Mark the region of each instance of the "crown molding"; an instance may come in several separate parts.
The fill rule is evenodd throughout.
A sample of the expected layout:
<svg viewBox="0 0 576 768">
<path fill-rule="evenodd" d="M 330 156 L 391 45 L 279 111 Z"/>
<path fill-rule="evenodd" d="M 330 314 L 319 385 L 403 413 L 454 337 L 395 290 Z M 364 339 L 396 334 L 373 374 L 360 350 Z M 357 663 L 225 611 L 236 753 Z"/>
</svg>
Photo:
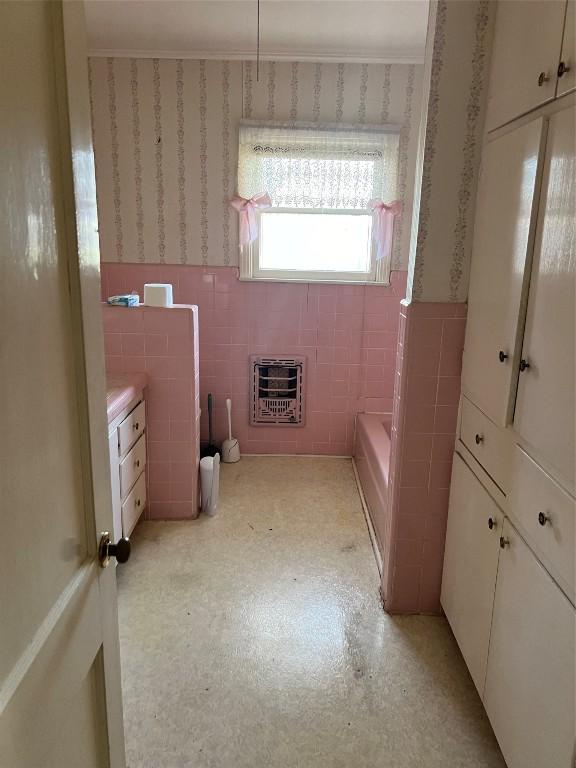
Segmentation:
<svg viewBox="0 0 576 768">
<path fill-rule="evenodd" d="M 326 52 L 319 51 L 312 54 L 304 53 L 300 51 L 276 52 L 265 51 L 260 53 L 260 61 L 271 61 L 308 62 L 378 64 L 423 64 L 425 55 L 416 51 L 408 51 L 401 55 L 388 55 L 373 53 L 347 51 L 345 52 Z M 246 51 L 211 51 L 189 50 L 185 51 L 106 49 L 89 49 L 88 56 L 95 58 L 143 58 L 207 60 L 247 60 L 256 61 L 256 56 L 254 50 Z"/>
</svg>

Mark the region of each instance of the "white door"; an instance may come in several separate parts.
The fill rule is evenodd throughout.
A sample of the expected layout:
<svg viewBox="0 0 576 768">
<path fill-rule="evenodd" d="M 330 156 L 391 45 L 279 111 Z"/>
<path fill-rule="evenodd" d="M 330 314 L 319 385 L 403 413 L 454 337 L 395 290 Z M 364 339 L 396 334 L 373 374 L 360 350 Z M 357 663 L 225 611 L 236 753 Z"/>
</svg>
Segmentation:
<svg viewBox="0 0 576 768">
<path fill-rule="evenodd" d="M 492 55 L 486 123 L 486 129 L 491 130 L 506 123 L 555 97 L 558 67 L 563 33 L 566 0 L 503 0 L 497 3 L 495 30 Z"/>
<path fill-rule="evenodd" d="M 485 691 L 484 703 L 507 764 L 508 768 L 569 768 L 573 765 L 575 728 L 575 613 L 574 608 L 531 552 L 515 529 L 506 521 L 503 533 L 505 546 L 500 555 Z"/>
<path fill-rule="evenodd" d="M 0 548 L 0 768 L 120 768 L 125 765 L 124 755 L 114 568 L 101 569 L 96 555 L 100 532 L 112 528 L 108 461 L 103 350 L 99 306 L 99 265 L 94 172 L 87 87 L 87 69 L 82 3 L 8 2 L 0 3 L 0 100 L 3 108 L 0 123 L 0 382 L 0 502 L 3 510 Z"/>
<path fill-rule="evenodd" d="M 576 0 L 568 0 L 566 14 L 560 64 L 559 63 L 558 76 L 557 95 L 559 96 L 564 94 L 576 87 Z"/>
<path fill-rule="evenodd" d="M 521 341 L 523 301 L 529 276 L 525 269 L 532 248 L 545 128 L 542 118 L 538 119 L 486 144 L 483 153 L 476 208 L 467 323 L 462 376 L 462 391 L 496 424 L 504 426 L 509 422 L 516 367 Z"/>
<path fill-rule="evenodd" d="M 441 595 L 441 603 L 478 691 L 483 695 L 499 550 L 499 538 L 502 532 L 503 514 L 476 477 L 458 454 L 454 454 Z"/>
<path fill-rule="evenodd" d="M 549 123 L 546 153 L 522 355 L 521 371 L 519 375 L 516 406 L 514 417 L 514 429 L 534 448 L 535 456 L 573 493 L 576 486 L 575 471 L 575 380 L 576 312 L 575 297 L 576 269 L 576 148 L 575 143 L 576 109 L 572 107 L 552 115 Z"/>
</svg>

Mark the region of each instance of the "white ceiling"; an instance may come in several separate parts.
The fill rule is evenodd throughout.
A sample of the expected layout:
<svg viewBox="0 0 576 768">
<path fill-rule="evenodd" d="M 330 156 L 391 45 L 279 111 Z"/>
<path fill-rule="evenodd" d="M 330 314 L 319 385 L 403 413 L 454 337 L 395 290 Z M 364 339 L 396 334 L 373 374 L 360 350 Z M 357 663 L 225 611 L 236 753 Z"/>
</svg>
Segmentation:
<svg viewBox="0 0 576 768">
<path fill-rule="evenodd" d="M 423 60 L 429 0 L 260 0 L 261 57 L 281 59 L 379 61 L 395 62 Z M 252 58 L 255 52 L 257 11 L 257 0 L 85 0 L 90 52 L 94 55 L 110 55 L 215 58 Z"/>
</svg>

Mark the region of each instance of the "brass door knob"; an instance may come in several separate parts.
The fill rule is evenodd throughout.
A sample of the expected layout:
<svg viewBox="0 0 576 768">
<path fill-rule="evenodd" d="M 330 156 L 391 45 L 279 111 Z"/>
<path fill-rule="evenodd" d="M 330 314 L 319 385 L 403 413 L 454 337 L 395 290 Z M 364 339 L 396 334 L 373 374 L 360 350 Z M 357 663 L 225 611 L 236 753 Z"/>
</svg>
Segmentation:
<svg viewBox="0 0 576 768">
<path fill-rule="evenodd" d="M 124 563 L 128 561 L 131 551 L 131 545 L 130 541 L 127 537 L 123 537 L 114 545 L 110 540 L 110 536 L 108 532 L 103 532 L 101 536 L 98 553 L 99 562 L 102 567 L 107 567 L 111 557 L 115 557 L 118 563 Z"/>
</svg>

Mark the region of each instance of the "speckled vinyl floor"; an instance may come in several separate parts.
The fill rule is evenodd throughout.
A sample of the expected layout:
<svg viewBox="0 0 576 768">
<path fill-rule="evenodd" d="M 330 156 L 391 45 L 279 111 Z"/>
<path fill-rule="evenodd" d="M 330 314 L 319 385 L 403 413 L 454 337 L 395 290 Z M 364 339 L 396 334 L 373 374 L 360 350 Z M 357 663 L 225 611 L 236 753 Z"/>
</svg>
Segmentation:
<svg viewBox="0 0 576 768">
<path fill-rule="evenodd" d="M 136 768 L 504 768 L 504 764 L 477 695 L 445 620 L 437 617 L 388 617 L 380 607 L 377 571 L 349 459 L 244 457 L 239 464 L 222 467 L 220 508 L 216 517 L 189 522 L 144 522 L 133 535 L 133 556 L 127 565 L 118 569 L 121 643 L 128 766 Z"/>
</svg>

